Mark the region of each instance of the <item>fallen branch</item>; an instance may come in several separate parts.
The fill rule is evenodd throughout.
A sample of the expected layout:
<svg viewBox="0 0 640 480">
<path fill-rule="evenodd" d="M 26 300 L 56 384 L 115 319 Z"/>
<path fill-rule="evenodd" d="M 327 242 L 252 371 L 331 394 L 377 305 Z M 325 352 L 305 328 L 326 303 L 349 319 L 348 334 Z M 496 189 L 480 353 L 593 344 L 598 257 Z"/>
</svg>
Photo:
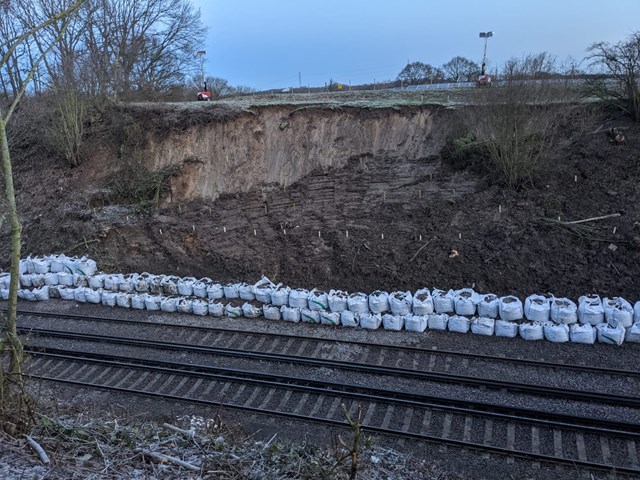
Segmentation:
<svg viewBox="0 0 640 480">
<path fill-rule="evenodd" d="M 186 469 L 193 471 L 200 471 L 200 468 L 194 465 L 179 459 L 175 457 L 170 456 L 159 453 L 149 451 L 145 451 L 141 449 L 136 449 L 136 452 L 140 453 L 145 456 L 149 457 L 161 463 L 169 462 L 177 465 Z"/>
<path fill-rule="evenodd" d="M 613 213 L 615 214 L 610 214 L 602 216 L 589 218 L 580 220 L 572 221 L 564 221 L 548 218 L 542 218 L 542 220 L 552 223 L 555 223 L 563 225 L 573 225 L 602 220 L 612 218 L 619 217 L 622 215 L 619 213 Z"/>
<path fill-rule="evenodd" d="M 31 437 L 28 435 L 24 435 L 26 439 L 29 444 L 34 450 L 38 455 L 40 459 L 43 464 L 49 464 L 50 460 L 47 454 L 43 448 Z"/>
<path fill-rule="evenodd" d="M 177 433 L 179 433 L 187 436 L 192 437 L 195 435 L 195 431 L 185 430 L 170 424 L 164 422 L 163 427 L 164 427 Z"/>
<path fill-rule="evenodd" d="M 413 255 L 409 261 L 410 262 L 412 262 L 424 248 L 430 244 L 433 240 L 437 238 L 438 237 L 433 237 L 417 250 L 415 254 Z"/>
</svg>

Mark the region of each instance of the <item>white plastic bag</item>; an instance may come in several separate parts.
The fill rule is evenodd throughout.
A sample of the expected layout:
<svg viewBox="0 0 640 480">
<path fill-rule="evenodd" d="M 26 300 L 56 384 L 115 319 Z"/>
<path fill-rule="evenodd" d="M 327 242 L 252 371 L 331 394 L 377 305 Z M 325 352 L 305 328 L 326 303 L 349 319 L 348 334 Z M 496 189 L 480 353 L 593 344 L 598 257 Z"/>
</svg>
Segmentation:
<svg viewBox="0 0 640 480">
<path fill-rule="evenodd" d="M 439 330 L 443 331 L 446 330 L 449 319 L 449 316 L 446 314 L 432 314 L 428 316 L 428 328 L 431 330 Z"/>
<path fill-rule="evenodd" d="M 556 343 L 563 343 L 569 341 L 569 334 L 570 330 L 568 325 L 564 324 L 545 324 L 543 327 L 544 332 L 544 336 L 546 340 Z"/>
<path fill-rule="evenodd" d="M 626 329 L 625 340 L 625 342 L 634 343 L 640 343 L 640 323 L 634 323 L 632 326 Z"/>
<path fill-rule="evenodd" d="M 43 278 L 44 282 L 45 285 L 49 286 L 58 285 L 59 283 L 58 274 L 56 273 L 46 273 Z"/>
<path fill-rule="evenodd" d="M 240 299 L 247 301 L 252 301 L 256 299 L 255 295 L 253 291 L 253 285 L 249 285 L 245 283 L 241 283 L 238 288 L 238 292 Z"/>
<path fill-rule="evenodd" d="M 50 264 L 50 272 L 55 273 L 59 273 L 64 271 L 64 263 L 66 260 L 66 256 L 63 254 L 59 255 L 52 255 L 50 258 L 51 263 Z"/>
<path fill-rule="evenodd" d="M 340 325 L 340 312 L 334 312 L 320 311 L 320 323 L 324 325 L 329 325 L 331 326 Z"/>
<path fill-rule="evenodd" d="M 19 275 L 19 284 L 20 286 L 25 288 L 32 287 L 32 274 L 23 274 Z"/>
<path fill-rule="evenodd" d="M 488 336 L 493 335 L 495 328 L 495 319 L 487 317 L 477 317 L 472 320 L 471 325 L 471 330 L 473 334 Z"/>
<path fill-rule="evenodd" d="M 315 310 L 312 310 L 308 308 L 302 308 L 300 312 L 301 314 L 301 321 L 307 323 L 320 323 L 320 316 L 319 311 Z"/>
<path fill-rule="evenodd" d="M 122 281 L 118 285 L 118 291 L 130 293 L 134 291 L 135 284 L 137 280 L 137 274 L 128 274 L 124 275 Z"/>
<path fill-rule="evenodd" d="M 206 287 L 207 297 L 210 300 L 218 300 L 224 298 L 224 290 L 221 284 L 217 283 L 213 283 Z"/>
<path fill-rule="evenodd" d="M 347 300 L 347 306 L 349 311 L 358 314 L 365 313 L 369 313 L 368 301 L 368 297 L 365 293 L 359 292 L 354 293 L 350 294 Z"/>
<path fill-rule="evenodd" d="M 289 306 L 293 308 L 308 308 L 308 300 L 309 294 L 308 290 L 300 288 L 291 290 L 289 297 Z"/>
<path fill-rule="evenodd" d="M 121 274 L 110 274 L 104 276 L 104 289 L 111 291 L 118 291 L 118 285 L 124 280 L 124 276 Z"/>
<path fill-rule="evenodd" d="M 587 296 L 580 296 L 578 304 L 578 319 L 580 323 L 594 326 L 603 322 L 604 320 L 604 309 L 600 297 L 597 295 L 589 295 Z"/>
<path fill-rule="evenodd" d="M 196 281 L 195 277 L 187 277 L 183 278 L 177 281 L 178 294 L 182 296 L 193 296 L 193 288 Z"/>
<path fill-rule="evenodd" d="M 634 310 L 633 323 L 640 323 L 640 301 L 637 301 L 634 306 Z"/>
<path fill-rule="evenodd" d="M 455 312 L 454 299 L 454 294 L 453 290 L 445 291 L 437 289 L 432 289 L 432 295 L 435 312 L 439 314 L 446 314 Z"/>
<path fill-rule="evenodd" d="M 107 291 L 103 291 L 102 294 L 101 301 L 102 305 L 107 306 L 113 307 L 116 306 L 116 293 Z"/>
<path fill-rule="evenodd" d="M 458 315 L 450 316 L 448 323 L 448 327 L 449 331 L 459 333 L 467 333 L 470 328 L 470 319 L 466 317 Z"/>
<path fill-rule="evenodd" d="M 97 265 L 95 261 L 87 257 L 82 257 L 74 261 L 74 266 L 75 270 L 85 276 L 94 276 L 97 270 Z"/>
<path fill-rule="evenodd" d="M 80 303 L 86 303 L 87 299 L 86 298 L 86 292 L 87 288 L 83 287 L 78 287 L 74 289 L 74 300 Z"/>
<path fill-rule="evenodd" d="M 131 299 L 131 308 L 134 309 L 142 310 L 146 308 L 146 300 L 149 295 L 150 294 L 144 293 L 140 293 L 138 294 L 132 294 Z"/>
<path fill-rule="evenodd" d="M 514 322 L 500 319 L 501 320 L 496 320 L 495 325 L 495 332 L 496 336 L 502 337 L 513 338 L 518 335 L 518 324 Z"/>
<path fill-rule="evenodd" d="M 102 289 L 94 290 L 89 288 L 85 288 L 85 295 L 87 303 L 98 304 L 102 303 L 101 302 Z"/>
<path fill-rule="evenodd" d="M 270 298 L 272 305 L 280 307 L 280 306 L 287 305 L 289 301 L 290 288 L 285 286 L 278 286 L 271 291 Z"/>
<path fill-rule="evenodd" d="M 208 286 L 212 283 L 211 279 L 205 277 L 198 280 L 193 283 L 193 295 L 200 299 L 207 299 L 208 295 L 208 291 L 207 290 Z"/>
<path fill-rule="evenodd" d="M 32 260 L 34 268 L 34 272 L 38 274 L 45 274 L 50 272 L 50 259 L 47 257 L 36 256 Z"/>
<path fill-rule="evenodd" d="M 376 330 L 379 328 L 382 322 L 382 318 L 380 313 L 361 313 L 360 316 L 360 325 L 362 329 Z"/>
<path fill-rule="evenodd" d="M 299 308 L 293 307 L 289 307 L 284 305 L 280 308 L 283 320 L 296 323 L 300 322 L 301 318 L 301 312 Z"/>
<path fill-rule="evenodd" d="M 256 300 L 263 303 L 267 304 L 271 302 L 271 294 L 275 286 L 267 277 L 263 276 L 257 283 L 253 285 L 252 290 Z"/>
<path fill-rule="evenodd" d="M 151 295 L 146 295 L 144 298 L 144 304 L 146 309 L 150 311 L 156 311 L 160 310 L 162 297 L 161 296 Z"/>
<path fill-rule="evenodd" d="M 178 312 L 180 313 L 184 313 L 189 314 L 193 312 L 193 302 L 194 301 L 189 298 L 180 298 L 177 302 L 176 307 Z"/>
<path fill-rule="evenodd" d="M 209 299 L 208 304 L 208 314 L 211 316 L 216 317 L 220 317 L 224 316 L 224 310 L 225 310 L 224 306 L 221 302 L 215 301 L 219 299 Z"/>
<path fill-rule="evenodd" d="M 633 323 L 633 315 L 634 313 L 633 308 L 630 303 L 623 298 L 619 297 L 615 297 L 611 298 L 603 298 L 603 304 L 605 315 L 605 321 L 614 327 L 621 325 L 625 328 L 630 327 Z"/>
<path fill-rule="evenodd" d="M 405 324 L 405 328 L 407 331 L 418 332 L 424 332 L 428 325 L 428 315 L 423 315 L 409 314 L 404 317 Z"/>
<path fill-rule="evenodd" d="M 389 310 L 389 296 L 387 292 L 377 290 L 370 294 L 368 299 L 369 303 L 369 309 L 374 313 L 379 313 L 381 314 Z"/>
<path fill-rule="evenodd" d="M 404 317 L 400 315 L 388 314 L 384 314 L 382 317 L 383 325 L 385 330 L 389 330 L 396 331 L 402 330 L 404 323 Z"/>
<path fill-rule="evenodd" d="M 104 281 L 105 275 L 103 274 L 96 274 L 96 275 L 89 277 L 88 278 L 88 286 L 91 288 L 95 289 L 104 288 Z"/>
<path fill-rule="evenodd" d="M 596 325 L 598 341 L 602 343 L 617 345 L 622 345 L 626 334 L 625 328 L 621 325 L 613 326 L 605 323 Z"/>
<path fill-rule="evenodd" d="M 321 290 L 314 289 L 309 293 L 308 300 L 308 307 L 310 310 L 321 311 L 328 309 L 328 298 L 327 293 Z"/>
<path fill-rule="evenodd" d="M 523 318 L 523 306 L 521 301 L 517 297 L 513 296 L 507 296 L 499 298 L 499 315 L 502 320 L 511 321 L 519 320 Z"/>
<path fill-rule="evenodd" d="M 239 284 L 231 283 L 229 283 L 223 286 L 224 296 L 227 299 L 238 299 L 239 297 Z"/>
<path fill-rule="evenodd" d="M 230 303 L 228 303 L 225 307 L 225 315 L 232 318 L 237 318 L 242 316 L 243 314 L 242 308 L 240 307 L 235 306 Z"/>
<path fill-rule="evenodd" d="M 550 310 L 551 306 L 548 298 L 542 295 L 534 295 L 536 294 L 528 296 L 525 300 L 524 309 L 524 314 L 527 319 L 534 322 L 545 322 L 549 320 L 550 316 Z"/>
<path fill-rule="evenodd" d="M 73 286 L 74 284 L 74 275 L 70 273 L 66 272 L 62 272 L 58 273 L 58 281 L 60 285 L 69 286 Z"/>
<path fill-rule="evenodd" d="M 268 304 L 264 304 L 266 305 L 263 305 L 263 314 L 266 319 L 271 320 L 281 320 L 281 314 L 280 307 Z"/>
<path fill-rule="evenodd" d="M 434 313 L 434 308 L 433 299 L 430 292 L 428 288 L 424 288 L 416 291 L 412 299 L 412 310 L 415 315 L 424 316 L 429 315 Z"/>
<path fill-rule="evenodd" d="M 162 297 L 160 303 L 160 307 L 163 312 L 165 312 L 172 313 L 177 311 L 177 303 L 178 299 L 179 298 L 171 296 L 173 297 Z"/>
<path fill-rule="evenodd" d="M 116 297 L 116 305 L 121 308 L 131 308 L 131 304 L 132 294 L 121 292 L 115 293 Z"/>
<path fill-rule="evenodd" d="M 327 297 L 328 301 L 329 309 L 333 312 L 341 312 L 348 309 L 347 300 L 349 295 L 345 292 L 340 290 L 335 290 L 331 289 Z"/>
<path fill-rule="evenodd" d="M 392 314 L 397 316 L 401 316 L 408 315 L 411 311 L 413 300 L 412 295 L 410 291 L 402 292 L 398 291 L 396 292 L 392 292 L 389 296 L 389 306 Z M 384 317 L 383 320 L 384 323 Z"/>
<path fill-rule="evenodd" d="M 577 307 L 574 302 L 567 298 L 551 298 L 550 313 L 550 318 L 554 323 L 570 325 L 577 322 Z"/>
<path fill-rule="evenodd" d="M 455 291 L 454 296 L 454 308 L 456 315 L 469 316 L 475 315 L 476 311 L 476 294 L 473 289 L 466 288 Z"/>
<path fill-rule="evenodd" d="M 58 289 L 60 296 L 61 300 L 75 300 L 75 288 L 66 286 L 59 286 Z"/>
<path fill-rule="evenodd" d="M 35 301 L 45 301 L 49 300 L 49 290 L 48 286 L 42 286 L 44 287 L 37 288 L 32 291 L 34 298 Z"/>
<path fill-rule="evenodd" d="M 33 291 L 24 289 L 19 289 L 17 293 L 18 298 L 23 300 L 30 301 L 35 301 L 35 295 Z"/>
<path fill-rule="evenodd" d="M 177 284 L 180 279 L 179 277 L 172 275 L 170 276 L 165 276 L 161 283 L 163 294 L 166 296 L 174 296 L 178 295 L 178 288 Z"/>
<path fill-rule="evenodd" d="M 242 307 L 242 310 L 244 317 L 249 318 L 258 318 L 262 313 L 262 308 L 257 307 L 250 303 L 244 303 Z"/>
<path fill-rule="evenodd" d="M 359 326 L 360 320 L 360 314 L 354 313 L 348 310 L 343 310 L 340 314 L 340 320 L 343 327 L 355 327 Z"/>
<path fill-rule="evenodd" d="M 208 314 L 208 308 L 209 302 L 202 298 L 197 298 L 192 301 L 191 309 L 194 315 L 204 316 Z M 206 296 L 206 290 L 205 293 Z"/>
<path fill-rule="evenodd" d="M 519 325 L 519 331 L 520 335 L 524 340 L 533 341 L 540 340 L 544 338 L 544 334 L 543 325 L 539 322 L 524 322 Z"/>
</svg>

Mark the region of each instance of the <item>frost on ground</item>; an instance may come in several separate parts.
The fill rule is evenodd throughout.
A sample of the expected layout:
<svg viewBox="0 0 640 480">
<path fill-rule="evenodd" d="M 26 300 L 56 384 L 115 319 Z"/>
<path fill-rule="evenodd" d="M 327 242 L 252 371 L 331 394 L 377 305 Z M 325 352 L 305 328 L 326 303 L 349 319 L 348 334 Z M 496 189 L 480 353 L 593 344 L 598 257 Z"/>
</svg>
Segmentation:
<svg viewBox="0 0 640 480">
<path fill-rule="evenodd" d="M 30 479 L 68 480 L 73 479 L 209 479 L 231 480 L 320 479 L 332 480 L 347 479 L 350 468 L 350 462 L 336 462 L 345 454 L 336 447 L 320 447 L 306 443 L 294 443 L 281 440 L 276 435 L 262 442 L 225 424 L 221 418 L 179 417 L 171 424 L 162 425 L 137 418 L 110 417 L 90 418 L 82 415 L 57 417 L 40 416 L 31 434 L 46 451 L 52 461 L 43 466 L 26 441 L 4 435 L 0 435 L 0 478 L 5 480 Z M 447 474 L 431 463 L 390 449 L 374 446 L 362 452 L 357 478 L 361 480 L 449 479 L 458 478 Z"/>
</svg>

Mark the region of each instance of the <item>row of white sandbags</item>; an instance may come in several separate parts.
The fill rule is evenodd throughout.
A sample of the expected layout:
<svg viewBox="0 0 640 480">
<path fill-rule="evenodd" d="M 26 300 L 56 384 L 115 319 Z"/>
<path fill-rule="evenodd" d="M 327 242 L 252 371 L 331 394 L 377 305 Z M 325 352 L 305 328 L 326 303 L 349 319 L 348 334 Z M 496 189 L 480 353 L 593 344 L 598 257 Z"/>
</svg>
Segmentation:
<svg viewBox="0 0 640 480">
<path fill-rule="evenodd" d="M 72 274 L 76 273 L 87 276 L 91 276 L 95 274 L 97 270 L 97 265 L 95 261 L 87 257 L 68 257 L 63 254 L 55 255 L 28 257 L 19 261 L 19 274 L 41 274 L 67 272 Z"/>
</svg>

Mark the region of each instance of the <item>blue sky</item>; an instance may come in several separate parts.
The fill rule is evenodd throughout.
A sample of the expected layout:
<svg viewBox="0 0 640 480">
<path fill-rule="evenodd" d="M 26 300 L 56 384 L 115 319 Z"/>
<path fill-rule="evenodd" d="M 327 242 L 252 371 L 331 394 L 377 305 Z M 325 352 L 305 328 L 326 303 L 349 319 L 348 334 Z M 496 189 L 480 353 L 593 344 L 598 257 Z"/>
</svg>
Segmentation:
<svg viewBox="0 0 640 480">
<path fill-rule="evenodd" d="M 613 3 L 591 0 L 369 0 L 365 1 L 347 0 L 262 0 L 191 0 L 201 10 L 203 22 L 210 28 L 205 46 L 207 74 L 227 79 L 233 85 L 244 85 L 260 89 L 297 86 L 300 71 L 303 85 L 319 86 L 331 79 L 338 82 L 358 84 L 395 78 L 408 61 L 420 61 L 439 66 L 458 54 L 481 63 L 483 43 L 477 36 L 480 31 L 494 31 L 494 37 L 489 40 L 488 53 L 490 69 L 511 57 L 546 51 L 555 55 L 561 60 L 570 55 L 582 60 L 588 46 L 595 41 L 617 42 L 640 28 L 640 0 L 617 0 Z"/>
</svg>

